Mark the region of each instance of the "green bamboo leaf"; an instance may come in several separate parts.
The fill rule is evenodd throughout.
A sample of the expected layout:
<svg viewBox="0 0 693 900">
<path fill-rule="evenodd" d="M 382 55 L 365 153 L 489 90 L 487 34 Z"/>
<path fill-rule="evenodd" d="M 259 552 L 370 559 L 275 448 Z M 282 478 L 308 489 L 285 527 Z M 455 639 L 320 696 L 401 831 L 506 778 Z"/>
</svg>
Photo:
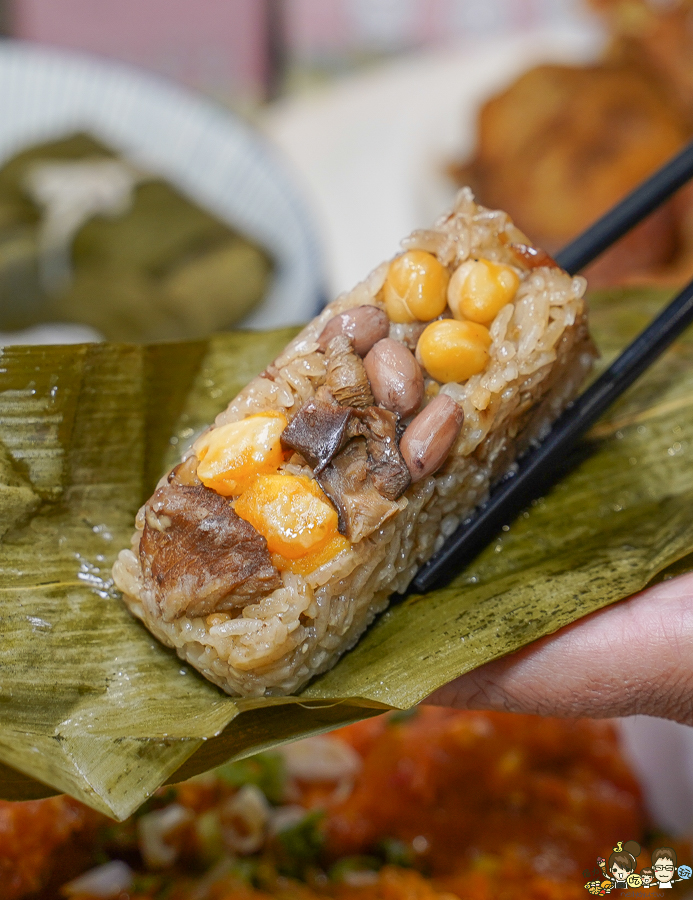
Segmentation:
<svg viewBox="0 0 693 900">
<path fill-rule="evenodd" d="M 0 381 L 0 586 L 0 796 L 18 800 L 63 790 L 118 819 L 128 816 L 164 781 L 183 778 L 230 759 L 239 759 L 293 738 L 314 734 L 393 708 L 407 709 L 448 680 L 632 593 L 665 574 L 693 567 L 693 527 L 689 512 L 693 496 L 693 334 L 687 334 L 600 421 L 578 451 L 581 462 L 549 495 L 533 505 L 448 588 L 393 605 L 339 663 L 296 697 L 247 700 L 228 697 L 159 644 L 127 612 L 109 576 L 113 559 L 130 538 L 135 512 L 162 473 L 247 380 L 271 360 L 294 332 L 286 330 L 264 334 L 224 334 L 205 341 L 153 346 L 14 347 L 3 350 Z M 594 298 L 592 324 L 605 364 L 663 305 L 661 291 L 617 291 Z"/>
</svg>

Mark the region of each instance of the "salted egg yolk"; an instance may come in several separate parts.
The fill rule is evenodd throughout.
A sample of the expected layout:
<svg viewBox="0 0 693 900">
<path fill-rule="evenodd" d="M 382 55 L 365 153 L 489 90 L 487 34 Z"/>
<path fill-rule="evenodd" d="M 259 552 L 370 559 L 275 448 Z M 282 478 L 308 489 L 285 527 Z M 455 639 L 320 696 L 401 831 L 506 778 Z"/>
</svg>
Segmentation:
<svg viewBox="0 0 693 900">
<path fill-rule="evenodd" d="M 249 522 L 266 538 L 269 551 L 290 560 L 298 559 L 322 548 L 337 534 L 338 520 L 336 511 L 315 481 L 303 476 L 273 474 L 258 477 L 233 504 L 237 515 Z"/>
<path fill-rule="evenodd" d="M 275 472 L 284 459 L 280 438 L 287 425 L 286 417 L 280 413 L 271 411 L 249 416 L 242 420 L 214 428 L 201 436 L 192 447 L 199 461 L 197 474 L 204 485 L 224 496 L 238 496 L 260 475 Z"/>
</svg>

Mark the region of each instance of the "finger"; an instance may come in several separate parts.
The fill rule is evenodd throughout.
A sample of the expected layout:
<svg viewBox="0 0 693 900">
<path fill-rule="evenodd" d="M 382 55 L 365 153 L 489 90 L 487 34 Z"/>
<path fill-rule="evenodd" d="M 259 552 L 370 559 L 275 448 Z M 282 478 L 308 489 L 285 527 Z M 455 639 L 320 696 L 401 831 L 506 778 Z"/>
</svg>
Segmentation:
<svg viewBox="0 0 693 900">
<path fill-rule="evenodd" d="M 426 703 L 472 709 L 489 709 L 567 717 L 607 717 L 645 714 L 669 718 L 685 724 L 693 724 L 693 577 L 692 573 L 658 584 L 628 599 L 589 616 L 507 657 L 489 663 L 434 692 Z"/>
</svg>

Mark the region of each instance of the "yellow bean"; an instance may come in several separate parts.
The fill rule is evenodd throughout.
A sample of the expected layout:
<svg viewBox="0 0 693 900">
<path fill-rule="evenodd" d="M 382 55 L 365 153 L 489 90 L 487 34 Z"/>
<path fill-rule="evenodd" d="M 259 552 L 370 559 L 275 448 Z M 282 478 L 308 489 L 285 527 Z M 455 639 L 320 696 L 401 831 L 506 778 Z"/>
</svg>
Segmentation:
<svg viewBox="0 0 693 900">
<path fill-rule="evenodd" d="M 442 383 L 455 382 L 459 383 L 482 371 L 488 363 L 491 338 L 489 331 L 482 325 L 471 322 L 463 322 L 452 319 L 443 319 L 431 323 L 424 331 L 419 340 L 417 347 L 417 357 L 430 376 Z"/>
<path fill-rule="evenodd" d="M 447 295 L 449 305 L 455 319 L 466 320 L 486 325 L 491 323 L 502 307 L 513 300 L 519 286 L 520 280 L 516 272 L 510 267 L 484 259 L 466 261 L 454 272 L 450 280 Z"/>
<path fill-rule="evenodd" d="M 397 323 L 410 323 L 417 320 L 428 321 L 437 317 L 443 312 L 447 304 L 447 291 L 450 278 L 448 271 L 435 256 L 425 251 L 414 250 L 406 252 L 395 259 L 390 265 L 384 288 L 386 308 L 390 320 Z"/>
</svg>

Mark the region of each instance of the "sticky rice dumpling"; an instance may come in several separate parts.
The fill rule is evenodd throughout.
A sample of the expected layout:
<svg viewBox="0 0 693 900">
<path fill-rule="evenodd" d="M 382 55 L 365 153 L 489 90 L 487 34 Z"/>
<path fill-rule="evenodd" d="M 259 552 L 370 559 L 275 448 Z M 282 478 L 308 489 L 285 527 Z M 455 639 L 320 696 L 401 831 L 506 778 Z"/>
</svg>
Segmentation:
<svg viewBox="0 0 693 900">
<path fill-rule="evenodd" d="M 404 591 L 416 571 L 481 501 L 530 443 L 541 437 L 577 392 L 596 355 L 585 323 L 584 278 L 567 275 L 546 253 L 532 245 L 505 213 L 478 206 L 468 188 L 460 192 L 453 210 L 429 230 L 415 232 L 403 242 L 401 254 L 383 264 L 314 319 L 259 376 L 249 383 L 195 442 L 138 513 L 131 548 L 120 552 L 113 574 L 130 610 L 161 640 L 231 695 L 255 696 L 294 693 L 353 646 L 394 591 Z"/>
</svg>

